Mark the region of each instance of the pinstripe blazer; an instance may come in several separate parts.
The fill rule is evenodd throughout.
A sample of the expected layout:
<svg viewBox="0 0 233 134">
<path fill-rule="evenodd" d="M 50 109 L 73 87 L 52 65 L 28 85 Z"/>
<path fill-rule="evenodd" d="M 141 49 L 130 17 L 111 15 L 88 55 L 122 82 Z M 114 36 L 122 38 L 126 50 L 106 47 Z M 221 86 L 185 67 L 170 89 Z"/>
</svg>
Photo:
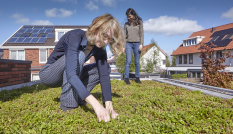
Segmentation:
<svg viewBox="0 0 233 134">
<path fill-rule="evenodd" d="M 74 30 L 72 30 L 63 35 L 56 45 L 53 52 L 51 54 L 48 59 L 48 60 L 47 64 L 51 64 L 61 57 L 61 56 L 65 55 L 66 59 L 65 58 L 66 65 L 67 79 L 74 89 L 79 95 L 82 100 L 83 100 L 88 96 L 90 95 L 86 88 L 77 75 L 78 61 L 78 55 L 79 51 L 83 51 L 86 49 L 87 41 L 85 31 L 78 29 Z M 85 61 L 89 60 L 91 56 L 94 56 L 95 58 L 99 74 L 101 87 L 102 88 L 103 102 L 108 101 L 112 101 L 111 93 L 110 76 L 109 78 L 107 59 L 107 54 L 105 49 L 94 46 L 94 47 L 86 58 Z"/>
</svg>

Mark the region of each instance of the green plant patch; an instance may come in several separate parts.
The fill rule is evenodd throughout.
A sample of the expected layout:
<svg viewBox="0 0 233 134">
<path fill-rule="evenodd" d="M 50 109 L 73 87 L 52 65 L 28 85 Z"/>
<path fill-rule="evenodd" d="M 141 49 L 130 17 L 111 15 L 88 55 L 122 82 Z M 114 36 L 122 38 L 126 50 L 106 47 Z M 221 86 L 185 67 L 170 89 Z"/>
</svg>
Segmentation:
<svg viewBox="0 0 233 134">
<path fill-rule="evenodd" d="M 183 78 L 187 78 L 187 74 L 172 74 L 172 79 L 178 79 Z"/>
<path fill-rule="evenodd" d="M 142 84 L 138 84 L 131 80 L 131 85 L 127 85 L 123 82 L 125 81 L 113 80 L 111 81 L 113 105 L 116 112 L 120 114 L 119 119 L 111 119 L 109 123 L 99 122 L 91 106 L 87 104 L 70 111 L 64 112 L 60 109 L 60 99 L 61 88 L 49 88 L 41 84 L 9 91 L 0 91 L 0 133 L 6 134 L 15 133 L 29 134 L 42 133 L 105 133 L 111 134 L 112 133 L 233 133 L 233 100 L 227 100 L 211 96 L 204 95 L 199 91 L 191 91 L 181 88 L 153 81 L 142 81 Z M 97 85 L 91 92 L 99 101 L 102 105 L 102 95 L 100 85 Z"/>
</svg>

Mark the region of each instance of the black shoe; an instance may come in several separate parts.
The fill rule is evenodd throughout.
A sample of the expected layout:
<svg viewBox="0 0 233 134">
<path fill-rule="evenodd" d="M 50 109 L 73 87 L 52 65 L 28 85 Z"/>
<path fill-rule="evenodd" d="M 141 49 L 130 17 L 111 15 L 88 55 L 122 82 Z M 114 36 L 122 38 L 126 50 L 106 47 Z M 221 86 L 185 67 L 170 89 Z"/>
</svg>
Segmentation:
<svg viewBox="0 0 233 134">
<path fill-rule="evenodd" d="M 141 84 L 140 78 L 138 77 L 137 76 L 135 82 Z"/>
<path fill-rule="evenodd" d="M 124 80 L 127 85 L 131 84 L 130 83 L 129 78 L 125 78 Z"/>
</svg>

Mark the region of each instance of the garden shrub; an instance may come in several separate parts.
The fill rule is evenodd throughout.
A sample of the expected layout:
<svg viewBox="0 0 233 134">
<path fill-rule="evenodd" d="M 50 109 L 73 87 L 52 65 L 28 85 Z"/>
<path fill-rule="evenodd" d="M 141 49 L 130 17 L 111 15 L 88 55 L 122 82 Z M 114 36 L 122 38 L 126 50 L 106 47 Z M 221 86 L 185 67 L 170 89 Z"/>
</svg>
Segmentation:
<svg viewBox="0 0 233 134">
<path fill-rule="evenodd" d="M 226 58 L 230 58 L 232 59 L 233 57 L 229 51 L 225 52 L 227 53 L 222 53 L 222 56 L 218 59 L 213 56 L 214 54 L 215 56 L 216 52 L 215 48 L 217 48 L 217 46 L 212 43 L 208 43 L 206 44 L 202 43 L 200 47 L 201 51 L 200 58 L 202 58 L 202 64 L 203 80 L 203 84 L 207 85 L 220 87 L 227 88 L 231 88 L 231 83 L 233 80 L 233 75 L 228 73 L 224 71 L 227 66 L 228 68 L 228 65 L 223 65 L 223 64 L 226 60 Z"/>
<path fill-rule="evenodd" d="M 172 79 L 178 79 L 183 78 L 187 78 L 187 74 L 172 74 Z"/>
</svg>

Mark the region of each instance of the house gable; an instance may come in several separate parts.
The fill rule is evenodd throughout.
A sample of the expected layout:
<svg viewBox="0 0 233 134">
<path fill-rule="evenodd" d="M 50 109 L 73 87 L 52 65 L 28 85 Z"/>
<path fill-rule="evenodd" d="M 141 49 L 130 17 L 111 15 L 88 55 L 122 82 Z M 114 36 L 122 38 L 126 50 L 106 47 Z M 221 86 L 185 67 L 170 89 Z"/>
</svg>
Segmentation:
<svg viewBox="0 0 233 134">
<path fill-rule="evenodd" d="M 228 24 L 216 27 L 214 28 L 215 29 L 211 28 L 204 30 L 192 33 L 188 38 L 190 38 L 198 36 L 204 36 L 203 40 L 199 44 L 191 46 L 185 47 L 183 46 L 183 42 L 172 54 L 172 56 L 179 55 L 195 53 L 199 53 L 202 51 L 198 48 L 200 48 L 201 43 L 208 43 L 210 40 L 215 38 L 216 39 L 211 41 L 214 41 L 212 42 L 220 47 L 214 49 L 216 50 L 233 49 L 232 32 L 233 34 L 233 23 L 229 23 L 231 24 Z M 218 44 L 225 44 L 225 46 L 222 46 Z M 218 39 L 217 39 L 214 37 L 218 37 Z M 213 42 L 215 41 L 217 41 L 217 42 Z"/>
</svg>

